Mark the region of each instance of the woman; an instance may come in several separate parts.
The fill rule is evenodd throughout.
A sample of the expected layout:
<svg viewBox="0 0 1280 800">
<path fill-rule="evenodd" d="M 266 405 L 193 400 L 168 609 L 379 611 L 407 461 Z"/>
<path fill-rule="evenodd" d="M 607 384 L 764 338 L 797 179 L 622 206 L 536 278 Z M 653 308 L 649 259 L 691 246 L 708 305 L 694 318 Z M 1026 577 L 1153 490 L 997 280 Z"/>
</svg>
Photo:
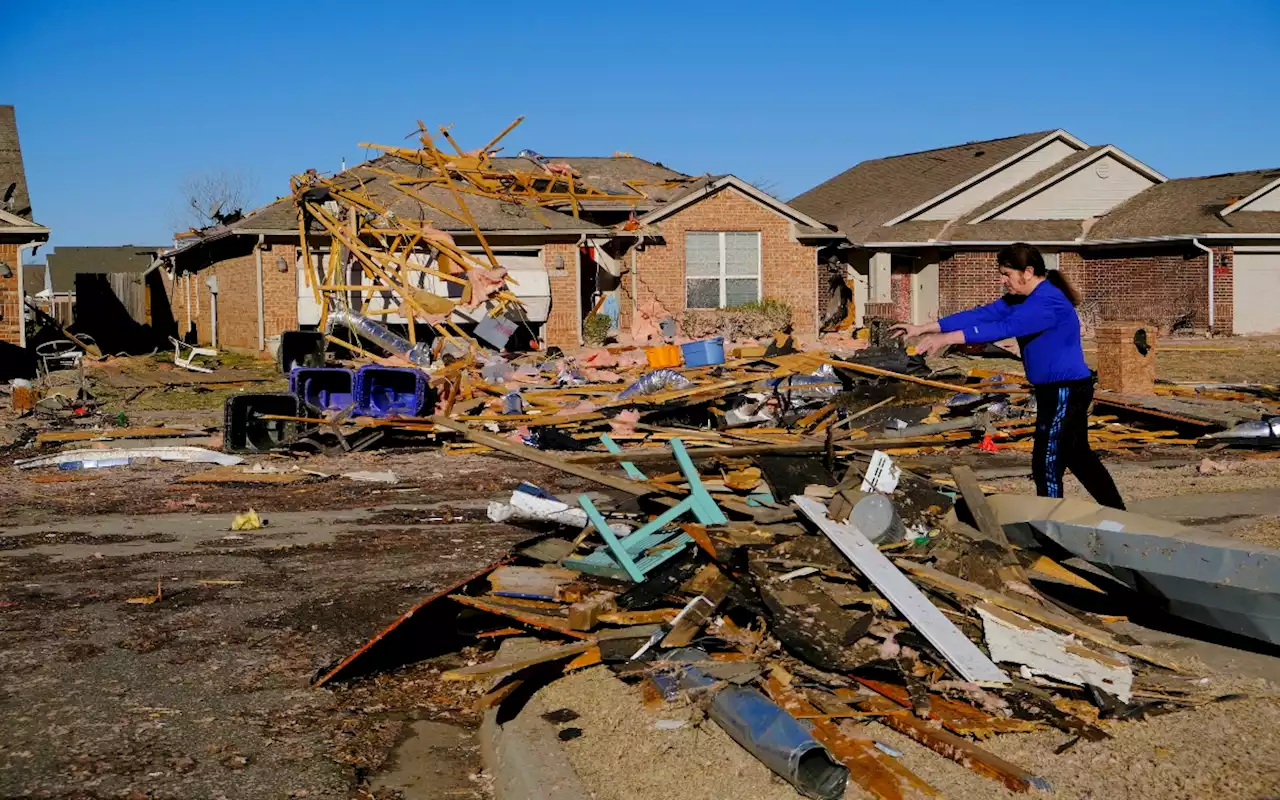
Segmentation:
<svg viewBox="0 0 1280 800">
<path fill-rule="evenodd" d="M 1079 320 L 1075 307 L 1080 298 L 1059 271 L 1047 271 L 1041 253 L 1031 245 L 1020 243 L 1005 247 L 996 257 L 1005 296 L 993 303 L 947 316 L 935 322 L 921 325 L 894 325 L 894 331 L 909 338 L 920 337 L 915 350 L 924 356 L 953 344 L 993 342 L 1016 337 L 1020 347 L 1028 380 L 1033 384 L 1037 413 L 1033 453 L 1033 474 L 1039 496 L 1063 497 L 1063 473 L 1069 468 L 1098 504 L 1124 510 L 1124 504 L 1114 482 L 1097 455 L 1090 448 L 1087 435 L 1088 413 L 1093 397 L 1094 375 L 1084 361 Z"/>
</svg>

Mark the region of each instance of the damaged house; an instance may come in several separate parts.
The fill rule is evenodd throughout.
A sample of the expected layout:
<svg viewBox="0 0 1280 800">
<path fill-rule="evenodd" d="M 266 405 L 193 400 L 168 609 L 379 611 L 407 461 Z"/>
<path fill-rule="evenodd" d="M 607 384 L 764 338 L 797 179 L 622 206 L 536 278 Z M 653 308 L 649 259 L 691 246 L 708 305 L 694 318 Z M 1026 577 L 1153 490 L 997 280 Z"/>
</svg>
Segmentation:
<svg viewBox="0 0 1280 800">
<path fill-rule="evenodd" d="M 851 281 L 860 321 L 867 303 L 892 303 L 895 317 L 921 322 L 988 301 L 1000 292 L 994 256 L 1002 246 L 1019 241 L 1034 243 L 1083 292 L 1085 324 L 1101 318 L 1138 320 L 1159 324 L 1163 329 L 1190 328 L 1229 334 L 1280 330 L 1280 311 L 1268 296 L 1280 283 L 1280 169 L 1171 180 L 1114 145 L 1091 146 L 1063 130 L 1027 134 L 862 162 L 791 200 L 791 206 L 837 227 L 846 240 L 824 252 L 824 268 Z"/>
<path fill-rule="evenodd" d="M 25 255 L 49 240 L 50 230 L 34 221 L 20 145 L 14 106 L 0 104 L 0 345 L 26 347 L 27 329 L 25 317 L 22 261 Z"/>
<path fill-rule="evenodd" d="M 662 313 L 679 318 L 687 308 L 723 308 L 766 299 L 782 300 L 791 308 L 796 333 L 813 336 L 818 328 L 817 258 L 820 246 L 839 238 L 830 228 L 732 175 L 693 177 L 633 156 L 545 158 L 525 150 L 518 158 L 492 158 L 492 168 L 532 173 L 565 164 L 593 190 L 588 198 L 533 206 L 475 193 L 467 194 L 464 209 L 448 187 L 422 186 L 413 197 L 392 184 L 392 177 L 420 175 L 422 167 L 390 153 L 336 175 L 334 181 L 359 189 L 397 218 L 427 222 L 450 235 L 460 249 L 480 255 L 487 246 L 512 279 L 512 292 L 522 303 L 528 338 L 547 346 L 576 346 L 582 342 L 582 322 L 592 312 L 611 313 L 619 329 L 629 329 L 636 308 L 658 302 Z M 284 331 L 321 327 L 321 310 L 305 274 L 304 246 L 310 249 L 314 269 L 325 275 L 332 239 L 322 230 L 307 230 L 303 241 L 293 197 L 286 197 L 222 226 L 198 231 L 162 256 L 164 290 L 180 335 L 192 342 L 248 352 L 272 351 Z M 390 296 L 370 306 L 386 323 L 405 325 Z M 352 285 L 367 284 L 368 276 L 353 262 L 347 279 Z M 477 321 L 454 316 L 460 324 Z"/>
</svg>

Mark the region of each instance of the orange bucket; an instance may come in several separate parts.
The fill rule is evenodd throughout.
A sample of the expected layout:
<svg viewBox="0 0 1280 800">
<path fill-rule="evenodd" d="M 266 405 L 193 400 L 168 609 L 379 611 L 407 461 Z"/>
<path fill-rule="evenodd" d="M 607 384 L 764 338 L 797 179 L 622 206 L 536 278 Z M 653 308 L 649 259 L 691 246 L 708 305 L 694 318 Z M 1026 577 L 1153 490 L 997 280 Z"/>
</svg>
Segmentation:
<svg viewBox="0 0 1280 800">
<path fill-rule="evenodd" d="M 664 345 L 645 349 L 646 355 L 649 366 L 655 369 L 681 366 L 682 360 L 682 353 L 681 348 L 675 345 Z"/>
</svg>

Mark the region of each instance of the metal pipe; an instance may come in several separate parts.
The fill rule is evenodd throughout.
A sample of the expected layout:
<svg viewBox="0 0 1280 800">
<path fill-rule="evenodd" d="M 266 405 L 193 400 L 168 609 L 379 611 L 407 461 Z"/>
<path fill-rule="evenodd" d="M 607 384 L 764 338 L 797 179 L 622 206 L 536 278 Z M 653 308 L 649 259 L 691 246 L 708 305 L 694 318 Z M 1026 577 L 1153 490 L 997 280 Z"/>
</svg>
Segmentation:
<svg viewBox="0 0 1280 800">
<path fill-rule="evenodd" d="M 259 352 L 265 350 L 264 288 L 263 279 L 262 251 L 265 239 L 265 235 L 259 235 L 257 244 L 254 249 L 255 259 L 257 302 L 257 316 L 258 348 Z"/>
<path fill-rule="evenodd" d="M 1207 254 L 1208 258 L 1208 322 L 1210 335 L 1213 335 L 1215 320 L 1215 255 L 1212 249 L 1200 243 L 1199 238 L 1193 238 L 1191 241 L 1193 245 Z"/>
<path fill-rule="evenodd" d="M 325 325 L 325 334 L 332 334 L 334 326 L 341 325 L 365 339 L 392 353 L 402 356 L 417 366 L 425 369 L 431 365 L 430 346 L 424 342 L 415 345 L 377 322 L 351 310 L 342 308 L 330 309 Z"/>
<path fill-rule="evenodd" d="M 24 284 L 23 251 L 29 249 L 38 249 L 43 242 L 29 242 L 17 246 L 16 253 L 16 263 L 13 267 L 17 277 L 17 307 L 19 315 L 18 323 L 19 331 L 19 347 L 26 348 L 26 315 L 24 305 Z M 52 299 L 53 295 L 52 286 L 49 282 L 49 269 L 46 262 L 46 280 L 50 294 L 52 310 Z"/>
</svg>

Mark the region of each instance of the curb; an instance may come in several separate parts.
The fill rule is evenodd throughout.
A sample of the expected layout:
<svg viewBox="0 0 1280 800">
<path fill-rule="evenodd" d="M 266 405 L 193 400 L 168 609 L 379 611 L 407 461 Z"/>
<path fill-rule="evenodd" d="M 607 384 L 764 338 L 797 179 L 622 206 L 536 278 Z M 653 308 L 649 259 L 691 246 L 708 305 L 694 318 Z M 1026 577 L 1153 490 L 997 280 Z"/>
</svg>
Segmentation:
<svg viewBox="0 0 1280 800">
<path fill-rule="evenodd" d="M 518 715 L 504 724 L 497 723 L 498 709 L 489 709 L 484 714 L 479 733 L 482 761 L 486 770 L 492 777 L 492 787 L 495 800 L 590 800 L 591 796 L 574 770 L 551 724 L 532 714 Z"/>
</svg>

